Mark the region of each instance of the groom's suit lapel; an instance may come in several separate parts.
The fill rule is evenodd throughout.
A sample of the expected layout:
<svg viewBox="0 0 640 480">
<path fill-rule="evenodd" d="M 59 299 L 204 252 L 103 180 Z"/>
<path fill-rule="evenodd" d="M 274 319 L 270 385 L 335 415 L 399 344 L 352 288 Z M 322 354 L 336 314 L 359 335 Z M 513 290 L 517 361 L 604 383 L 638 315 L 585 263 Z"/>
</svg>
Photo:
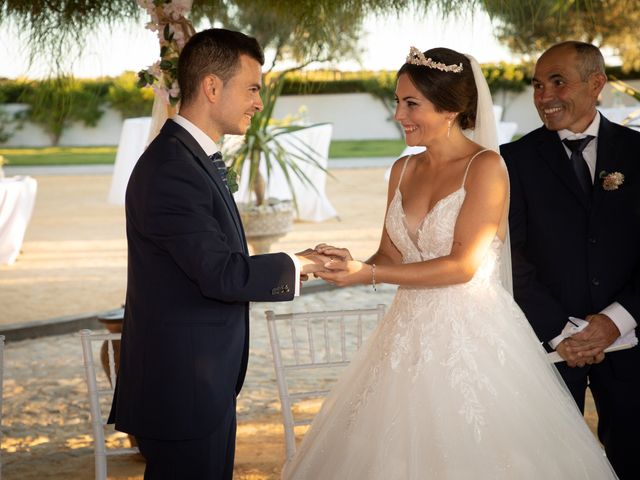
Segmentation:
<svg viewBox="0 0 640 480">
<path fill-rule="evenodd" d="M 558 136 L 557 132 L 548 130 L 542 126 L 541 134 L 542 138 L 538 146 L 538 150 L 540 155 L 564 185 L 576 198 L 585 209 L 589 211 L 590 205 L 590 201 L 588 197 L 581 188 L 572 166 L 571 161 L 564 148 Z"/>
<path fill-rule="evenodd" d="M 178 138 L 194 156 L 204 169 L 215 185 L 224 201 L 236 228 L 239 236 L 242 240 L 243 248 L 246 252 L 246 241 L 239 213 L 230 192 L 224 183 L 219 173 L 214 166 L 211 160 L 193 137 L 188 132 L 170 119 L 163 128 L 168 130 L 168 132 Z"/>
<path fill-rule="evenodd" d="M 610 173 L 621 169 L 618 164 L 619 152 L 622 147 L 615 139 L 615 132 L 611 122 L 601 115 L 601 121 L 598 136 L 598 141 L 596 165 L 594 178 L 593 199 L 593 213 L 597 213 L 607 193 L 602 187 L 602 181 L 600 178 L 600 172 L 605 172 Z"/>
</svg>

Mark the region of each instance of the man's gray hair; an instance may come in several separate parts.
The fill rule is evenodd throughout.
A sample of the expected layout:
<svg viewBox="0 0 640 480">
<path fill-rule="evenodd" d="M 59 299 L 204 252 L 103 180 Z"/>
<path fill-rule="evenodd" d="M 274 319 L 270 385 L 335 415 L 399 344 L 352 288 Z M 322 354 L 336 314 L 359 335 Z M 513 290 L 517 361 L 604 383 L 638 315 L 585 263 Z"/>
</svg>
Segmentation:
<svg viewBox="0 0 640 480">
<path fill-rule="evenodd" d="M 566 41 L 553 46 L 547 51 L 558 48 L 571 47 L 575 49 L 579 59 L 579 65 L 578 67 L 582 81 L 586 81 L 592 73 L 599 73 L 606 76 L 604 60 L 603 55 L 597 47 L 589 43 L 577 41 Z"/>
</svg>

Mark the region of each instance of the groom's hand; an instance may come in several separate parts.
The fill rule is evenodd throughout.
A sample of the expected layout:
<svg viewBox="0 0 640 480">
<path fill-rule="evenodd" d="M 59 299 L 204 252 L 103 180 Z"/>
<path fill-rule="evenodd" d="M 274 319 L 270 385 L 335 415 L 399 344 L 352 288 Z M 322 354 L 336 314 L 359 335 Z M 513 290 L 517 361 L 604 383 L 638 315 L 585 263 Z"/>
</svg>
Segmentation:
<svg viewBox="0 0 640 480">
<path fill-rule="evenodd" d="M 306 280 L 310 274 L 325 270 L 324 265 L 330 261 L 330 257 L 320 254 L 312 249 L 307 249 L 295 254 L 301 266 L 301 279 Z"/>
</svg>

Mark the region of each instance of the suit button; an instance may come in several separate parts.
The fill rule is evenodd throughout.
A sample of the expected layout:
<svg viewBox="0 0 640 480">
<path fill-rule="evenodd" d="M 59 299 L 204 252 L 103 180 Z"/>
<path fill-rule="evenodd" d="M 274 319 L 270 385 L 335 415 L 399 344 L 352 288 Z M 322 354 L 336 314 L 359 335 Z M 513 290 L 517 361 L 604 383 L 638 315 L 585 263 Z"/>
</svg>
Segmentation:
<svg viewBox="0 0 640 480">
<path fill-rule="evenodd" d="M 600 283 L 598 278 L 594 277 L 591 281 L 592 285 L 597 286 L 599 286 Z"/>
<path fill-rule="evenodd" d="M 588 239 L 588 243 L 592 244 L 593 245 L 597 243 L 597 239 L 594 237 L 589 237 Z"/>
</svg>

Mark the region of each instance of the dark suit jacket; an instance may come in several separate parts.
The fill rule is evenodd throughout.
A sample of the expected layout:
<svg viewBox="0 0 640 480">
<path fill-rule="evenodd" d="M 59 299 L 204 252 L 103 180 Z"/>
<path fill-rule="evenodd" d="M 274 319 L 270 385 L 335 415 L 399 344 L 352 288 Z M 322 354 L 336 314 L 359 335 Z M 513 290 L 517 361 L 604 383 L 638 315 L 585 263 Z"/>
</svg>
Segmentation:
<svg viewBox="0 0 640 480">
<path fill-rule="evenodd" d="M 596 313 L 617 300 L 636 320 L 640 322 L 640 133 L 613 123 L 602 117 L 598 137 L 596 172 L 594 186 L 591 196 L 583 193 L 557 133 L 542 127 L 514 142 L 500 146 L 508 168 L 511 183 L 510 226 L 514 280 L 514 295 L 541 341 L 547 342 L 560 333 L 570 315 L 582 318 L 587 314 Z M 625 176 L 624 182 L 617 190 L 605 191 L 599 175 L 603 172 L 622 172 Z M 629 354 L 621 352 L 609 357 L 626 358 Z"/>
<path fill-rule="evenodd" d="M 126 216 L 128 247 L 128 280 L 121 350 L 121 362 L 110 420 L 115 421 L 117 430 L 148 438 L 177 440 L 203 437 L 213 431 L 235 405 L 235 397 L 242 385 L 247 367 L 249 330 L 249 301 L 284 301 L 293 299 L 295 270 L 291 258 L 284 253 L 248 256 L 242 225 L 234 202 L 208 157 L 192 136 L 170 119 L 141 157 L 131 175 L 126 194 Z"/>
</svg>

